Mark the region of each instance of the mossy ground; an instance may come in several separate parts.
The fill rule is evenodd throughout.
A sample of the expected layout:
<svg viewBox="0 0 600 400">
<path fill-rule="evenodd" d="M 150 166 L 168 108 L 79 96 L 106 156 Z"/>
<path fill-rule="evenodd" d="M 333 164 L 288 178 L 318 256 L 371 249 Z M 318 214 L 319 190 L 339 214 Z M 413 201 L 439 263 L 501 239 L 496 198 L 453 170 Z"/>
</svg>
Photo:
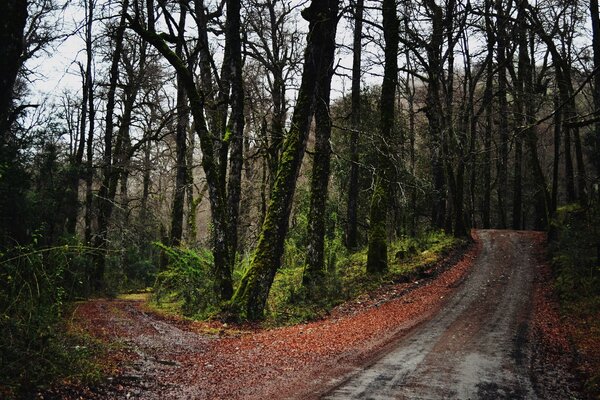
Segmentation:
<svg viewBox="0 0 600 400">
<path fill-rule="evenodd" d="M 317 290 L 310 294 L 302 285 L 303 265 L 285 266 L 278 272 L 269 296 L 267 307 L 266 325 L 287 325 L 299 323 L 326 315 L 335 306 L 378 288 L 382 285 L 407 279 L 412 273 L 422 267 L 436 262 L 462 241 L 439 232 L 424 234 L 417 238 L 404 238 L 388 244 L 388 272 L 381 274 L 370 274 L 366 271 L 367 257 L 367 248 L 353 254 L 345 254 L 342 249 L 338 249 L 337 259 L 327 272 L 321 285 Z M 288 259 L 295 258 L 288 254 Z"/>
</svg>

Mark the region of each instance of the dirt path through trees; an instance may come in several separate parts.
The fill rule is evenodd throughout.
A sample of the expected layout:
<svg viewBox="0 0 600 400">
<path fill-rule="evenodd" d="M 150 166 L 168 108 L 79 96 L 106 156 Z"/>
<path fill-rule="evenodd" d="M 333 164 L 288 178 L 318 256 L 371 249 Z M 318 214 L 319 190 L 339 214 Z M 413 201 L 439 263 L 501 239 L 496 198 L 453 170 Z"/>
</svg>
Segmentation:
<svg viewBox="0 0 600 400">
<path fill-rule="evenodd" d="M 449 302 L 432 318 L 401 340 L 395 349 L 366 369 L 356 373 L 339 387 L 327 395 L 327 399 L 532 399 L 538 398 L 551 399 L 571 398 L 553 388 L 536 388 L 530 372 L 531 358 L 528 336 L 533 281 L 536 264 L 535 233 L 490 230 L 477 232 L 482 243 L 482 250 L 468 278 Z"/>
<path fill-rule="evenodd" d="M 105 383 L 93 388 L 63 390 L 57 398 L 122 399 L 314 399 L 318 398 L 341 399 L 486 399 L 573 398 L 566 383 L 568 374 L 550 365 L 533 365 L 529 329 L 537 252 L 544 235 L 540 233 L 505 231 L 477 231 L 478 243 L 465 254 L 457 253 L 427 272 L 434 277 L 389 286 L 335 309 L 328 318 L 310 323 L 275 329 L 227 326 L 219 322 L 203 323 L 163 317 L 147 311 L 143 301 L 121 300 L 97 300 L 83 303 L 74 315 L 74 324 L 86 332 L 109 341 L 123 344 L 114 355 L 120 368 Z"/>
</svg>

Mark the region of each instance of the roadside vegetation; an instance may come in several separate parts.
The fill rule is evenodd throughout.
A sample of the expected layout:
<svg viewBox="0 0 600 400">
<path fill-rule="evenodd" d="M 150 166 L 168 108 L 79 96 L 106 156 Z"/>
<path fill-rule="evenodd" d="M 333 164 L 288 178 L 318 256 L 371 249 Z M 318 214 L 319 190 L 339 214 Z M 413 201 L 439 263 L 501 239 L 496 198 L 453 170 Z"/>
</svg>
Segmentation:
<svg viewBox="0 0 600 400">
<path fill-rule="evenodd" d="M 264 325 L 286 325 L 304 322 L 324 316 L 336 305 L 368 293 L 386 284 L 413 279 L 417 280 L 428 275 L 423 271 L 439 261 L 452 250 L 467 242 L 463 239 L 458 239 L 441 231 L 426 231 L 414 237 L 401 238 L 391 243 L 388 250 L 389 270 L 384 274 L 374 275 L 366 273 L 367 249 L 352 253 L 345 249 L 338 235 L 326 241 L 327 270 L 320 286 L 312 294 L 303 284 L 305 248 L 301 244 L 303 238 L 292 235 L 287 240 L 282 266 L 275 278 L 267 304 Z M 175 313 L 195 319 L 219 318 L 219 307 L 212 292 L 214 280 L 211 276 L 211 254 L 202 249 L 173 248 L 158 244 L 167 254 L 169 261 L 164 270 L 158 273 L 151 299 L 151 306 L 160 312 Z M 251 256 L 245 256 L 233 271 L 237 283 L 247 267 Z"/>
<path fill-rule="evenodd" d="M 600 397 L 600 216 L 598 203 L 586 208 L 573 204 L 559 209 L 551 234 L 550 250 L 555 281 L 555 291 L 560 300 L 563 324 L 570 335 L 578 361 L 578 371 L 585 379 L 584 388 L 591 398 Z"/>
<path fill-rule="evenodd" d="M 68 318 L 74 300 L 88 293 L 85 270 L 91 257 L 90 249 L 76 243 L 68 243 L 59 247 L 40 249 L 33 245 L 15 248 L 10 253 L 0 253 L 0 348 L 0 398 L 33 398 L 36 390 L 59 380 L 89 382 L 99 379 L 102 371 L 96 360 L 104 351 L 103 345 L 82 333 L 71 329 Z"/>
</svg>

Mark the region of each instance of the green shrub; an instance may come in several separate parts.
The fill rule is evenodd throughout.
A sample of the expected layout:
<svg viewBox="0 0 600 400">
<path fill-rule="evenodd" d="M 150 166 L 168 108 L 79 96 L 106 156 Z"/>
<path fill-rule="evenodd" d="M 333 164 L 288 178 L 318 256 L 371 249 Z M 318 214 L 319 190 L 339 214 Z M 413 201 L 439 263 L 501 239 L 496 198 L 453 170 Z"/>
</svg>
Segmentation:
<svg viewBox="0 0 600 400">
<path fill-rule="evenodd" d="M 85 293 L 87 286 L 87 269 L 90 263 L 89 249 L 79 245 L 73 244 L 50 248 L 36 248 L 34 244 L 24 247 L 15 247 L 4 253 L 0 253 L 0 393 L 8 397 L 15 396 L 23 396 L 38 387 L 65 376 L 78 376 L 88 368 L 87 355 L 73 350 L 74 338 L 64 333 L 60 327 L 61 319 L 68 301 Z"/>
<path fill-rule="evenodd" d="M 168 263 L 164 270 L 157 273 L 154 289 L 154 299 L 159 305 L 164 302 L 179 303 L 183 315 L 202 318 L 218 310 L 218 304 L 215 292 L 215 281 L 212 273 L 214 263 L 211 251 L 203 249 L 190 249 L 179 247 L 170 247 L 160 243 L 154 244 L 164 252 L 168 259 Z"/>
</svg>

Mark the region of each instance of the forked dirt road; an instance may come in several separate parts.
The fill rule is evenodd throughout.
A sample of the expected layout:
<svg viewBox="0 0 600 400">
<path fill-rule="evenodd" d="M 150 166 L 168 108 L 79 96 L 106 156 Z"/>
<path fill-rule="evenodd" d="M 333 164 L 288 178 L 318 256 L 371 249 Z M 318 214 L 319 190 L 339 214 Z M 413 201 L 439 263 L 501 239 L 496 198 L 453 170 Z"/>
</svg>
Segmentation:
<svg viewBox="0 0 600 400">
<path fill-rule="evenodd" d="M 290 327 L 271 329 L 226 326 L 219 322 L 197 323 L 162 317 L 146 310 L 144 303 L 127 300 L 97 300 L 83 303 L 74 315 L 74 325 L 96 337 L 126 345 L 114 355 L 118 368 L 105 383 L 93 388 L 64 387 L 41 398 L 87 399 L 418 399 L 577 399 L 569 387 L 575 382 L 565 365 L 545 361 L 531 328 L 536 315 L 532 292 L 541 285 L 534 278 L 540 267 L 537 259 L 543 240 L 542 233 L 488 230 L 475 232 L 479 242 L 464 255 L 459 253 L 412 281 L 388 286 L 377 292 L 344 305 L 322 320 Z M 555 318 L 553 326 L 561 325 Z"/>
<path fill-rule="evenodd" d="M 563 393 L 536 393 L 530 371 L 530 358 L 527 333 L 535 264 L 531 235 L 523 232 L 505 231 L 478 231 L 483 247 L 470 275 L 444 307 L 432 318 L 418 327 L 398 343 L 396 348 L 366 369 L 356 373 L 324 397 L 330 399 L 504 399 L 565 398 Z"/>
</svg>

